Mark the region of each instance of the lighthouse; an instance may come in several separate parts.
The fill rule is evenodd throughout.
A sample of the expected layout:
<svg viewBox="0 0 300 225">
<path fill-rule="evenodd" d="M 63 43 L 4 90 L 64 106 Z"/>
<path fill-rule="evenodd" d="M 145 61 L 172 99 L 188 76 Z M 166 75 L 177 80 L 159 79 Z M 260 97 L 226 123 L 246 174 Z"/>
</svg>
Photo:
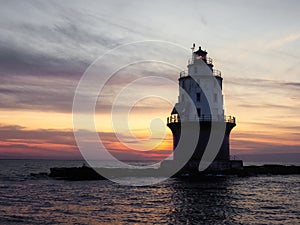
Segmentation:
<svg viewBox="0 0 300 225">
<path fill-rule="evenodd" d="M 184 163 L 184 167 L 189 169 L 198 168 L 201 161 L 209 159 L 209 164 L 208 169 L 213 170 L 224 170 L 232 168 L 232 164 L 230 160 L 230 132 L 236 125 L 236 119 L 232 116 L 225 116 L 224 112 L 222 76 L 220 71 L 214 69 L 213 60 L 207 56 L 208 52 L 200 48 L 195 51 L 195 44 L 193 44 L 192 51 L 192 55 L 188 62 L 187 69 L 179 74 L 179 92 L 178 101 L 175 105 L 170 115 L 167 119 L 167 126 L 171 129 L 173 136 L 173 149 L 174 147 L 173 160 L 176 162 L 180 162 L 186 151 L 193 151 L 188 161 Z M 186 143 L 190 142 L 197 139 L 193 150 L 188 144 L 178 147 L 182 137 L 188 139 L 188 138 L 194 135 L 194 137 L 189 139 Z M 183 127 L 185 127 L 185 135 L 182 134 Z M 199 131 L 195 137 L 196 127 Z"/>
</svg>

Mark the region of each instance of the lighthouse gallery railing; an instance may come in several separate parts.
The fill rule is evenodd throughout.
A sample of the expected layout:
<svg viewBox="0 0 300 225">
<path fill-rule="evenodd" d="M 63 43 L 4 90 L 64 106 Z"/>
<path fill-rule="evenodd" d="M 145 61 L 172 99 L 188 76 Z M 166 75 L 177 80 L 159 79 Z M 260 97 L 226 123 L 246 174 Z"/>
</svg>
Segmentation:
<svg viewBox="0 0 300 225">
<path fill-rule="evenodd" d="M 197 116 L 194 117 L 196 118 L 190 118 L 184 121 L 216 121 L 232 123 L 236 124 L 236 118 L 232 116 L 224 116 L 222 119 L 222 116 L 221 116 L 203 115 L 199 117 Z M 167 123 L 177 123 L 181 122 L 180 117 L 176 114 L 175 114 L 168 117 L 167 118 Z"/>
<path fill-rule="evenodd" d="M 217 77 L 222 77 L 221 71 L 213 69 L 213 75 Z M 183 71 L 182 71 L 179 73 L 180 77 L 180 78 L 189 76 L 188 72 L 185 70 Z"/>
</svg>

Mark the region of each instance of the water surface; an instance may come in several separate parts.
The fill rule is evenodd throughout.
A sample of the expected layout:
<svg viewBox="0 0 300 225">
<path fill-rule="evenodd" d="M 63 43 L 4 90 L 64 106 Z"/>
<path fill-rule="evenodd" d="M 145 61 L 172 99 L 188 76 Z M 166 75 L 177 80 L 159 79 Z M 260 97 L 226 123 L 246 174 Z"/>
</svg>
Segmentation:
<svg viewBox="0 0 300 225">
<path fill-rule="evenodd" d="M 171 179 L 155 185 L 142 187 L 121 186 L 110 181 L 66 181 L 43 178 L 36 179 L 30 176 L 30 172 L 48 172 L 50 167 L 57 166 L 82 166 L 82 161 L 0 160 L 0 224 L 77 224 L 122 223 L 126 224 L 135 223 L 189 224 L 300 224 L 300 175 L 278 176 L 263 176 L 244 178 L 233 177 L 223 178 L 209 182 L 191 181 L 176 179 Z"/>
</svg>

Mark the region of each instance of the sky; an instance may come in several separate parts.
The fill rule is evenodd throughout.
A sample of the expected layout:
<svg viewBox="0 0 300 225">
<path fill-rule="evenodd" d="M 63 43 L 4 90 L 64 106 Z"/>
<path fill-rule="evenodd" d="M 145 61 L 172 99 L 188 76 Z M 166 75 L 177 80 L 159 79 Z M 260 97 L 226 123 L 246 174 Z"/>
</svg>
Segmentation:
<svg viewBox="0 0 300 225">
<path fill-rule="evenodd" d="M 233 130 L 231 136 L 231 155 L 250 161 L 300 161 L 300 121 L 299 117 L 300 105 L 300 5 L 299 1 L 267 1 L 197 1 L 68 1 L 12 1 L 1 3 L 0 17 L 0 159 L 12 158 L 17 159 L 31 158 L 38 159 L 78 159 L 82 157 L 74 138 L 72 116 L 72 105 L 77 86 L 84 73 L 89 69 L 91 64 L 109 51 L 112 57 L 109 63 L 100 62 L 97 66 L 100 71 L 93 87 L 97 88 L 105 84 L 96 105 L 95 126 L 104 145 L 115 155 L 121 159 L 164 158 L 172 152 L 172 136 L 165 124 L 178 94 L 177 81 L 181 68 L 185 69 L 189 55 L 187 50 L 195 43 L 202 46 L 214 60 L 215 68 L 222 71 L 226 115 L 234 115 L 237 119 L 237 125 Z M 129 131 L 119 124 L 112 125 L 112 120 L 117 121 L 128 111 L 126 104 L 140 93 L 148 93 L 149 96 L 134 103 L 127 118 L 129 122 Z M 110 68 L 124 62 L 133 62 L 146 59 L 148 55 L 160 62 L 143 62 L 125 67 L 117 71 L 111 79 L 106 82 L 105 77 Z M 111 104 L 117 107 L 115 120 L 111 116 Z M 126 44 L 142 42 L 138 50 Z M 145 81 L 134 83 L 135 79 L 141 79 L 145 77 Z M 88 133 L 93 132 L 82 127 Z M 141 149 L 152 149 L 146 152 Z M 162 63 L 163 60 L 172 64 Z M 165 81 L 159 80 L 160 75 Z M 127 86 L 127 91 L 121 92 Z"/>
</svg>

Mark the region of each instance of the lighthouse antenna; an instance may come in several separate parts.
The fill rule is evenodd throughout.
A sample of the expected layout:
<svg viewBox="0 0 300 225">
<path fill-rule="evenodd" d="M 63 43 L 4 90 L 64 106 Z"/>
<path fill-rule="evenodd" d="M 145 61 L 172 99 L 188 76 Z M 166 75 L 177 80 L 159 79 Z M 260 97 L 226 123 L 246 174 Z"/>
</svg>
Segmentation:
<svg viewBox="0 0 300 225">
<path fill-rule="evenodd" d="M 193 47 L 191 48 L 192 50 L 192 54 L 194 51 L 195 47 L 195 43 L 193 43 Z"/>
<path fill-rule="evenodd" d="M 194 59 L 193 55 L 195 47 L 195 43 L 193 43 L 193 47 L 191 48 L 192 52 L 192 55 L 191 60 L 193 64 L 194 61 Z"/>
</svg>

